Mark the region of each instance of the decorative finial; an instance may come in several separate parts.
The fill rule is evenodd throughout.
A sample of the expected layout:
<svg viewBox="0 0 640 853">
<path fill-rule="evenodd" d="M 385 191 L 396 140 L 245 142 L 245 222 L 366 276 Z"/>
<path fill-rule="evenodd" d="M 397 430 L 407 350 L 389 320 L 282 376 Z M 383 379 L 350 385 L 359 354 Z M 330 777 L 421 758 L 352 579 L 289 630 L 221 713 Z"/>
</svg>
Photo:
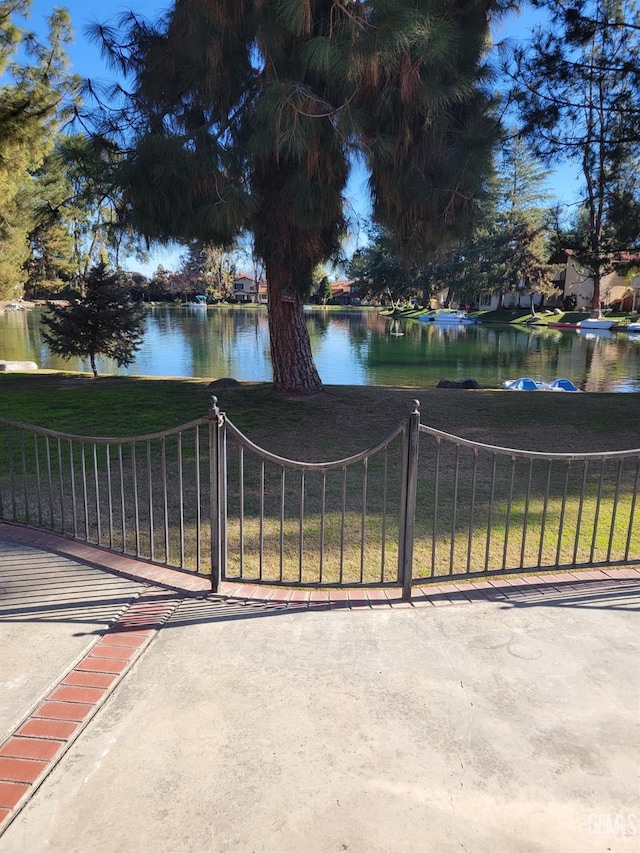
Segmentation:
<svg viewBox="0 0 640 853">
<path fill-rule="evenodd" d="M 420 408 L 420 401 L 416 399 L 415 399 L 413 400 L 412 401 L 412 412 L 410 413 L 414 414 L 418 413 Z"/>
</svg>

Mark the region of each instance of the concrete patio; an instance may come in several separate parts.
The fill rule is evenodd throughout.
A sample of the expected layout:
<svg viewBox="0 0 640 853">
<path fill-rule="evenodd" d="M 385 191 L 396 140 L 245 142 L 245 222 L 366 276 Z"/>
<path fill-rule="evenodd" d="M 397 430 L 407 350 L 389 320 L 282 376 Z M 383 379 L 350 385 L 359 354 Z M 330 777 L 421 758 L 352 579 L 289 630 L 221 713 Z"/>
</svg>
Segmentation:
<svg viewBox="0 0 640 853">
<path fill-rule="evenodd" d="M 224 851 L 397 853 L 500 853 L 634 851 L 639 849 L 640 666 L 639 643 L 640 570 L 634 568 L 418 590 L 411 605 L 383 591 L 336 596 L 280 593 L 227 585 L 218 596 L 207 595 L 205 581 L 0 523 L 0 744 L 0 853 L 216 853 Z"/>
</svg>

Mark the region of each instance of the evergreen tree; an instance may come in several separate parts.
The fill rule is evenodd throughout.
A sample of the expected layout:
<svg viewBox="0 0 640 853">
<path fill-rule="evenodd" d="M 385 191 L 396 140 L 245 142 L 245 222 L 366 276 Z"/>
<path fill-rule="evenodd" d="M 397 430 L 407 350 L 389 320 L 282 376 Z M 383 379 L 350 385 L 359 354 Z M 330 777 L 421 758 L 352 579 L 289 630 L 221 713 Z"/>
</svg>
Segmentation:
<svg viewBox="0 0 640 853">
<path fill-rule="evenodd" d="M 96 33 L 114 64 L 129 77 L 126 128 L 134 128 L 135 140 L 122 178 L 135 227 L 152 239 L 196 241 L 226 245 L 243 232 L 252 231 L 256 252 L 264 262 L 269 293 L 268 307 L 274 387 L 284 392 L 313 393 L 322 387 L 312 356 L 303 310 L 303 296 L 310 292 L 312 270 L 338 252 L 345 227 L 343 195 L 352 159 L 359 154 L 370 171 L 374 218 L 391 230 L 403 251 L 419 253 L 442 242 L 466 227 L 476 208 L 497 127 L 485 87 L 489 75 L 483 59 L 488 43 L 488 17 L 499 5 L 493 0 L 371 0 L 367 3 L 337 3 L 332 0 L 181 0 L 154 26 L 131 14 L 123 23 L 123 31 L 97 26 Z"/>
<path fill-rule="evenodd" d="M 64 114 L 64 109 L 74 97 L 78 87 L 78 79 L 67 75 L 65 46 L 71 39 L 69 16 L 64 10 L 56 9 L 48 19 L 49 33 L 45 41 L 38 39 L 25 28 L 25 17 L 31 6 L 30 0 L 0 0 L 0 72 L 4 72 L 0 93 L 0 298 L 20 296 L 25 277 L 24 268 L 29 256 L 29 233 L 39 225 L 35 212 L 38 200 L 33 191 L 33 175 L 39 169 L 50 150 Z"/>
<path fill-rule="evenodd" d="M 619 253 L 633 249 L 639 238 L 640 185 L 636 174 L 629 184 L 630 174 L 638 163 L 640 139 L 640 18 L 634 0 L 575 0 L 566 4 L 550 0 L 539 0 L 538 4 L 548 10 L 550 22 L 536 32 L 531 43 L 515 52 L 515 61 L 510 71 L 515 81 L 514 94 L 522 121 L 522 128 L 536 154 L 549 163 L 564 160 L 579 165 L 583 180 L 582 202 L 587 218 L 586 240 L 580 245 L 568 247 L 577 250 L 579 261 L 593 272 L 594 284 L 592 309 L 600 309 L 600 278 L 615 266 Z"/>
<path fill-rule="evenodd" d="M 129 296 L 129 282 L 119 273 L 108 273 L 105 263 L 101 262 L 90 270 L 84 281 L 84 294 L 74 293 L 67 307 L 49 304 L 47 313 L 42 319 L 43 328 L 42 335 L 53 353 L 67 359 L 74 357 L 89 358 L 94 378 L 98 377 L 96 358 L 101 355 L 114 359 L 119 366 L 128 366 L 133 360 L 136 352 L 141 345 L 144 328 L 144 312 L 140 303 L 133 303 Z"/>
</svg>

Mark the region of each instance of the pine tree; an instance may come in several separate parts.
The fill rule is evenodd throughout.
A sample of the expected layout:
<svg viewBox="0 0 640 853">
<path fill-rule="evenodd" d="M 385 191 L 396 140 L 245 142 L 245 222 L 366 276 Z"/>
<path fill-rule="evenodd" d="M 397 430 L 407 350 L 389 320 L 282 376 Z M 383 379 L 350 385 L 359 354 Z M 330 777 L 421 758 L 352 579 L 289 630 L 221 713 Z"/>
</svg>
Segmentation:
<svg viewBox="0 0 640 853">
<path fill-rule="evenodd" d="M 84 281 L 84 294 L 74 294 L 67 307 L 49 304 L 47 313 L 42 319 L 43 328 L 42 335 L 53 353 L 67 359 L 74 357 L 89 358 L 94 378 L 98 377 L 96 358 L 101 355 L 114 359 L 119 366 L 128 366 L 134 359 L 135 353 L 141 345 L 144 328 L 144 312 L 141 304 L 131 302 L 127 282 L 120 273 L 109 274 L 105 264 L 101 262 L 90 270 Z"/>
<path fill-rule="evenodd" d="M 55 10 L 49 18 L 49 33 L 46 41 L 39 40 L 25 28 L 24 19 L 31 6 L 30 0 L 0 0 L 0 71 L 4 71 L 3 83 L 0 87 L 0 298 L 15 297 L 21 293 L 25 277 L 24 268 L 29 256 L 28 234 L 38 225 L 35 211 L 38 201 L 33 192 L 33 176 L 51 150 L 66 105 L 74 97 L 78 87 L 78 79 L 67 74 L 65 45 L 71 40 L 70 22 L 66 10 Z M 19 52 L 24 61 L 16 61 Z"/>
<path fill-rule="evenodd" d="M 135 227 L 152 239 L 198 241 L 225 245 L 249 230 L 266 271 L 273 380 L 276 390 L 303 394 L 318 392 L 322 385 L 313 361 L 302 301 L 311 288 L 312 270 L 338 253 L 345 226 L 343 193 L 354 156 L 361 156 L 370 172 L 374 216 L 391 230 L 403 251 L 417 254 L 450 238 L 465 227 L 475 211 L 497 126 L 491 116 L 484 55 L 488 44 L 488 14 L 499 5 L 492 0 L 372 0 L 368 3 L 337 3 L 332 0 L 181 0 L 154 26 L 131 14 L 121 32 L 101 26 L 95 29 L 114 65 L 130 76 L 126 126 L 134 129 L 135 141 L 122 176 Z"/>
<path fill-rule="evenodd" d="M 537 155 L 549 163 L 565 160 L 577 164 L 583 177 L 582 204 L 588 221 L 584 244 L 573 246 L 580 262 L 592 271 L 594 282 L 592 309 L 600 310 L 600 277 L 615 266 L 620 253 L 632 249 L 639 239 L 640 182 L 637 176 L 629 183 L 630 165 L 637 166 L 640 150 L 640 19 L 634 0 L 575 0 L 566 4 L 554 0 L 540 0 L 538 4 L 549 11 L 549 23 L 535 33 L 530 45 L 516 50 L 514 65 L 509 69 L 515 81 L 513 92 L 522 122 L 522 129 Z"/>
</svg>

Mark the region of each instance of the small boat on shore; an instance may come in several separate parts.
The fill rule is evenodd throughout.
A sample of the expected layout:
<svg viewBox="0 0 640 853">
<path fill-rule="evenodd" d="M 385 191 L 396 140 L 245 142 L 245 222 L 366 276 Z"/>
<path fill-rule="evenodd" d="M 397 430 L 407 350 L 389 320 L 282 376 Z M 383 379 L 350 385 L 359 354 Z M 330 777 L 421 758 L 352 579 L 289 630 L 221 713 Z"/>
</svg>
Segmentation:
<svg viewBox="0 0 640 853">
<path fill-rule="evenodd" d="M 476 325 L 480 323 L 479 319 L 469 316 L 466 311 L 457 310 L 455 311 L 442 311 L 432 312 L 422 315 L 418 318 L 420 322 L 432 322 L 441 325 Z"/>
<path fill-rule="evenodd" d="M 580 330 L 610 330 L 615 324 L 615 320 L 608 320 L 607 318 L 600 316 L 594 316 L 578 322 L 577 327 Z"/>
</svg>

